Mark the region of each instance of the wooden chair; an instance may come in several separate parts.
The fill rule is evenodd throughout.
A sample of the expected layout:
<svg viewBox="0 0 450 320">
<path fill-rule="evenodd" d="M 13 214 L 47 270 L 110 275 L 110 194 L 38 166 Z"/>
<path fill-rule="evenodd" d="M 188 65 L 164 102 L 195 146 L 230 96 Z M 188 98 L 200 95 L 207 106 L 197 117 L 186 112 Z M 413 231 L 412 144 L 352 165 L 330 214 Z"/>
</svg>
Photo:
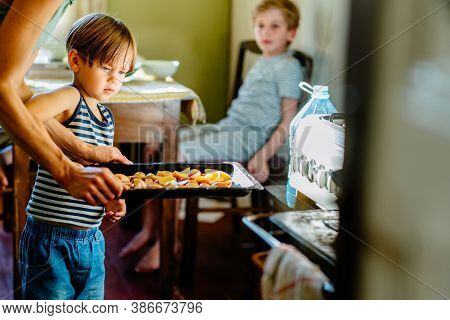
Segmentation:
<svg viewBox="0 0 450 320">
<path fill-rule="evenodd" d="M 189 288 L 193 286 L 194 276 L 193 278 L 196 253 L 197 225 L 197 219 L 198 213 L 207 212 L 220 212 L 233 215 L 233 227 L 237 232 L 240 228 L 240 219 L 243 213 L 267 212 L 270 208 L 267 197 L 264 196 L 264 191 L 256 191 L 251 194 L 252 202 L 251 207 L 238 207 L 236 198 L 230 198 L 231 205 L 230 208 L 219 208 L 215 207 L 205 208 L 199 208 L 199 198 L 188 198 L 186 204 L 186 213 L 184 222 L 183 245 L 183 249 L 181 265 L 181 286 L 185 288 Z M 235 77 L 233 92 L 233 99 L 237 97 L 239 89 L 243 82 L 244 76 L 243 72 L 245 59 L 248 52 L 255 54 L 261 54 L 261 51 L 254 40 L 242 42 L 240 46 L 237 64 L 237 69 Z M 287 165 L 283 159 L 276 155 L 269 161 L 270 171 L 269 181 L 276 181 L 285 180 L 287 173 Z M 294 49 L 293 54 L 303 68 L 304 77 L 304 81 L 310 82 L 312 73 L 313 59 L 309 56 Z"/>
<path fill-rule="evenodd" d="M 239 89 L 243 82 L 244 76 L 243 71 L 246 54 L 250 52 L 254 54 L 261 54 L 261 51 L 254 40 L 242 42 L 240 46 L 238 58 L 234 84 L 233 91 L 233 99 L 237 97 Z M 293 50 L 293 55 L 299 62 L 303 68 L 304 74 L 303 80 L 310 83 L 312 73 L 313 63 L 313 59 L 308 55 L 297 50 Z"/>
</svg>

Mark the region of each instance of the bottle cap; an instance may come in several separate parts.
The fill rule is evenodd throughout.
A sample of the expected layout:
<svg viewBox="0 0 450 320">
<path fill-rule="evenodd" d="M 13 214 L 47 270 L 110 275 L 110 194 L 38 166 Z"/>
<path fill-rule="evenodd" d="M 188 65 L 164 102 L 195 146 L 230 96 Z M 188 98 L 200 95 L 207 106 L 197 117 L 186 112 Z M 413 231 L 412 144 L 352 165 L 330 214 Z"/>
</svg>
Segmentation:
<svg viewBox="0 0 450 320">
<path fill-rule="evenodd" d="M 314 86 L 313 98 L 320 99 L 328 99 L 330 98 L 330 94 L 328 92 L 328 86 Z"/>
<path fill-rule="evenodd" d="M 330 97 L 328 90 L 328 86 L 321 86 L 317 85 L 313 87 L 314 91 L 313 92 L 313 98 L 322 99 L 329 99 Z"/>
</svg>

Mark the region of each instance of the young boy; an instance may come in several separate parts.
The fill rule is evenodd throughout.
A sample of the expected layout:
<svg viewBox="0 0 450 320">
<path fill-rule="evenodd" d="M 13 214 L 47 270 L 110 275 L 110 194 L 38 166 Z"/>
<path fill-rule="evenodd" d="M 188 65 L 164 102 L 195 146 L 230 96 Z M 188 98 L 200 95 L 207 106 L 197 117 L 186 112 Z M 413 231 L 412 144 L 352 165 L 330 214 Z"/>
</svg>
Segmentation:
<svg viewBox="0 0 450 320">
<path fill-rule="evenodd" d="M 290 44 L 295 39 L 300 17 L 299 11 L 294 3 L 288 0 L 264 0 L 255 9 L 253 18 L 255 39 L 263 55 L 254 65 L 248 73 L 236 99 L 232 103 L 226 118 L 214 125 L 205 125 L 198 128 L 190 128 L 180 133 L 180 160 L 195 161 L 225 160 L 236 161 L 248 161 L 248 170 L 262 183 L 268 178 L 269 172 L 268 162 L 287 138 L 290 123 L 297 111 L 300 90 L 298 85 L 302 80 L 302 70 L 299 63 L 288 50 Z M 123 257 L 137 250 L 157 234 L 155 218 L 159 215 L 144 211 L 143 228 L 126 247 L 122 249 L 120 256 Z M 141 260 L 135 268 L 136 272 L 148 272 L 159 268 L 159 241 Z M 156 211 L 155 206 L 146 206 L 145 211 Z"/>
<path fill-rule="evenodd" d="M 269 171 L 268 162 L 287 138 L 289 125 L 296 112 L 300 95 L 300 90 L 298 86 L 302 79 L 302 70 L 298 61 L 288 49 L 290 44 L 295 38 L 299 22 L 300 14 L 295 4 L 288 0 L 264 0 L 255 9 L 253 18 L 254 26 L 254 35 L 258 46 L 262 52 L 262 56 L 248 72 L 236 98 L 232 103 L 226 117 L 214 125 L 208 125 L 194 129 L 189 128 L 180 133 L 180 143 L 181 153 L 187 161 L 229 160 L 234 161 L 248 162 L 248 169 L 259 181 L 264 182 L 268 177 Z"/>
<path fill-rule="evenodd" d="M 106 206 L 94 206 L 72 197 L 58 185 L 46 168 L 39 167 L 33 191 L 27 207 L 27 223 L 21 236 L 19 262 L 22 281 L 23 299 L 104 299 L 104 239 L 99 227 L 105 214 L 113 222 L 125 215 L 125 200 L 115 200 L 108 202 Z M 105 101 L 118 92 L 126 75 L 134 66 L 136 54 L 136 45 L 133 35 L 121 21 L 103 14 L 92 14 L 78 20 L 70 29 L 66 45 L 68 52 L 68 61 L 74 77 L 72 84 L 34 97 L 27 102 L 27 106 L 32 113 L 42 121 L 55 118 L 74 133 L 79 139 L 96 146 L 113 145 L 114 123 L 112 112 L 98 101 Z"/>
</svg>

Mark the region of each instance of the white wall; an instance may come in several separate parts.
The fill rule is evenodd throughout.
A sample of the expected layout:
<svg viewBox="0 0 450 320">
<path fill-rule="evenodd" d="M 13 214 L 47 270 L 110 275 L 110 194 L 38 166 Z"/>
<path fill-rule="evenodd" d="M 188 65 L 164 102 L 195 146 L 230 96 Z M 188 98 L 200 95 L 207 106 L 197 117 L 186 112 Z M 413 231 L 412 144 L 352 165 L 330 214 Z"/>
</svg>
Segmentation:
<svg viewBox="0 0 450 320">
<path fill-rule="evenodd" d="M 343 90 L 346 62 L 346 47 L 348 31 L 350 0 L 294 0 L 301 12 L 300 28 L 297 37 L 293 43 L 292 48 L 302 51 L 312 56 L 314 60 L 314 67 L 312 80 L 313 84 L 323 84 L 329 82 L 333 102 L 339 110 L 343 110 Z M 231 37 L 230 91 L 233 82 L 239 44 L 243 40 L 253 39 L 252 11 L 261 0 L 232 0 Z"/>
</svg>

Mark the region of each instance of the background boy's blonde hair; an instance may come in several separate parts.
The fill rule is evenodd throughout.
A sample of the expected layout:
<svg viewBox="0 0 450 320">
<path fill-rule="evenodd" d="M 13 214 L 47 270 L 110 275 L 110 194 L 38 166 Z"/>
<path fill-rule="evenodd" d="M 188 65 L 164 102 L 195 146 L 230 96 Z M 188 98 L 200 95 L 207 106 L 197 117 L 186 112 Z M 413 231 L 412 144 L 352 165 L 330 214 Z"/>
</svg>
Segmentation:
<svg viewBox="0 0 450 320">
<path fill-rule="evenodd" d="M 73 49 L 77 50 L 83 60 L 88 62 L 91 67 L 96 60 L 101 64 L 106 63 L 116 63 L 121 54 L 125 53 L 126 60 L 131 53 L 131 63 L 128 72 L 132 71 L 134 67 L 136 59 L 137 51 L 135 38 L 123 22 L 115 18 L 104 14 L 96 13 L 85 16 L 74 23 L 69 32 L 66 44 L 67 52 Z"/>
<path fill-rule="evenodd" d="M 254 21 L 257 15 L 262 12 L 275 8 L 281 11 L 285 19 L 289 29 L 297 29 L 299 25 L 300 17 L 300 13 L 298 8 L 292 1 L 286 0 L 264 0 L 259 4 L 258 4 L 254 11 L 253 16 Z"/>
</svg>

